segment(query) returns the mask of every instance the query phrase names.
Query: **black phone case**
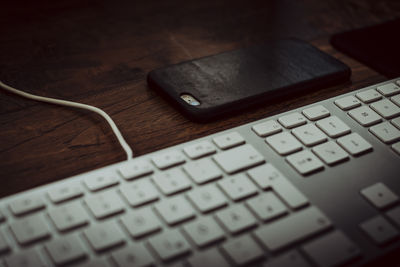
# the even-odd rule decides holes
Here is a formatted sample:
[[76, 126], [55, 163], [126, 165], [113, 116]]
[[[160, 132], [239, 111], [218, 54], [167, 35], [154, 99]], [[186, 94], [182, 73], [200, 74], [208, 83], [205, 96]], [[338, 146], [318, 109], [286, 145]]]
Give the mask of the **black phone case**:
[[[259, 104], [284, 95], [302, 90], [320, 88], [340, 83], [349, 79], [351, 71], [345, 64], [305, 42], [295, 39], [287, 39], [210, 56], [169, 66], [151, 71], [148, 75], [147, 80], [150, 87], [158, 91], [177, 107], [181, 111], [191, 119], [197, 121], [204, 122], [224, 116], [251, 106]], [[179, 97], [184, 93], [188, 93], [200, 100], [201, 106], [191, 106]]]

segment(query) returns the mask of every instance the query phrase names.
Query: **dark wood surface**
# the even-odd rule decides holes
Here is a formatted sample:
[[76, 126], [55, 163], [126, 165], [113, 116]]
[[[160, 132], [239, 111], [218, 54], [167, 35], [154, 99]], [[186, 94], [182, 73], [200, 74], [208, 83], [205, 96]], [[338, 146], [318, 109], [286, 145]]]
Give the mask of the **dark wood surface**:
[[[187, 1], [182, 0], [164, 1], [106, 1], [70, 0], [66, 1], [33, 1], [3, 6], [0, 21], [0, 79], [13, 86], [37, 94], [90, 104], [101, 108], [112, 116], [136, 155], [140, 155], [285, 111], [387, 79], [372, 70], [334, 50], [329, 43], [329, 37], [334, 33], [386, 21], [400, 16], [400, 1], [360, 1], [314, 0], [292, 1]], [[297, 37], [308, 41], [351, 66], [353, 72], [351, 81], [346, 84], [300, 96], [290, 96], [260, 108], [252, 109], [234, 117], [207, 124], [193, 123], [177, 112], [146, 86], [146, 74], [152, 69], [175, 63], [284, 37]], [[107, 125], [96, 115], [89, 112], [34, 102], [0, 91], [0, 197], [98, 168], [125, 159], [125, 155]]]

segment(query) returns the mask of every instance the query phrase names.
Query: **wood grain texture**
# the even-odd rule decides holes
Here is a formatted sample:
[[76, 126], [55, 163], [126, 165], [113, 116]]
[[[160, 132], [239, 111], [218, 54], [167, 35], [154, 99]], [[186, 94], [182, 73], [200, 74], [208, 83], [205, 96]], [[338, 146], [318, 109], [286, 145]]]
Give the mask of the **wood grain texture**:
[[[13, 86], [37, 94], [87, 103], [103, 109], [114, 119], [137, 156], [282, 112], [374, 83], [385, 80], [382, 76], [333, 49], [327, 40], [334, 33], [386, 21], [400, 16], [400, 1], [358, 1], [314, 0], [292, 1], [185, 1], [181, 0], [163, 1], [107, 1], [72, 0], [68, 1], [35, 1], [3, 7], [0, 19], [0, 79]], [[146, 75], [150, 70], [170, 64], [284, 37], [297, 37], [308, 41], [351, 66], [353, 73], [350, 83], [344, 85], [325, 89], [305, 95], [293, 95], [258, 108], [247, 111], [230, 118], [207, 124], [191, 123], [146, 86]], [[125, 159], [125, 155], [107, 125], [97, 115], [84, 111], [71, 109], [29, 101], [1, 91], [0, 96], [0, 197], [81, 173]]]

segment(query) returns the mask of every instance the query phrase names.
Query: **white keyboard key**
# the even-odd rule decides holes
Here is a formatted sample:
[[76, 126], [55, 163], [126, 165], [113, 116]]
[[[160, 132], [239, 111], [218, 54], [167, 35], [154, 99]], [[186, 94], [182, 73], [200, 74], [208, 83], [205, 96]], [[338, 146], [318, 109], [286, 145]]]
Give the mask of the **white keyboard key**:
[[249, 175], [258, 186], [265, 190], [268, 189], [272, 189], [278, 194], [280, 198], [284, 200], [291, 208], [296, 209], [300, 208], [308, 204], [308, 201], [306, 197], [284, 177], [282, 173], [277, 170], [272, 164], [269, 163], [250, 170], [248, 172]]
[[5, 238], [5, 237], [1, 231], [0, 232], [0, 254], [9, 250], [10, 248], [8, 243]]
[[152, 266], [154, 262], [152, 255], [149, 252], [142, 244], [134, 243], [126, 247], [112, 253], [111, 256], [116, 263], [118, 267], [143, 267]]
[[399, 232], [391, 223], [381, 216], [376, 216], [366, 221], [360, 225], [360, 227], [375, 243], [379, 245], [383, 245], [391, 241], [399, 236]]
[[109, 173], [110, 174], [93, 174], [85, 178], [84, 181], [85, 184], [90, 191], [98, 191], [115, 185], [119, 183], [117, 175]]
[[252, 130], [259, 136], [261, 137], [265, 137], [273, 134], [278, 133], [282, 131], [282, 126], [279, 124], [274, 120], [268, 120], [270, 121], [263, 122], [252, 126]]
[[117, 193], [113, 191], [104, 192], [89, 196], [85, 200], [85, 201], [90, 210], [97, 219], [101, 219], [120, 213], [124, 211], [124, 205], [121, 199]]
[[387, 121], [374, 126], [373, 126], [369, 129], [375, 136], [383, 142], [389, 144], [394, 142], [400, 140], [400, 130], [393, 126], [390, 122]]
[[254, 232], [256, 236], [270, 251], [277, 251], [296, 242], [323, 231], [331, 227], [331, 222], [320, 210], [314, 207], [311, 207], [305, 210], [300, 211], [292, 215], [266, 225]]
[[247, 144], [233, 149], [218, 154], [212, 157], [222, 169], [229, 174], [236, 172], [240, 170], [254, 166], [262, 163], [265, 161], [263, 156], [255, 149], [254, 149], [252, 145]]
[[153, 175], [153, 180], [155, 183], [159, 188], [165, 195], [171, 195], [188, 189], [191, 188], [191, 184], [187, 176], [182, 170], [178, 168], [175, 168], [170, 170], [163, 172], [158, 173]]
[[255, 194], [257, 193], [257, 189], [255, 186], [246, 175], [242, 174], [238, 174], [230, 177], [227, 177], [218, 182], [218, 184], [220, 187], [232, 200], [237, 201]]
[[124, 226], [133, 238], [139, 238], [148, 234], [153, 233], [161, 229], [161, 224], [159, 220], [151, 209], [148, 206], [147, 208], [137, 209], [133, 212], [131, 212], [121, 217], [121, 221]]
[[236, 132], [232, 132], [230, 133], [218, 136], [214, 138], [213, 137], [213, 141], [219, 148], [223, 149], [226, 149], [246, 143], [245, 142], [244, 138], [238, 133]]
[[227, 199], [223, 194], [214, 184], [210, 184], [196, 189], [188, 193], [188, 197], [199, 210], [204, 213], [214, 210], [227, 205]]
[[300, 253], [294, 250], [293, 250], [280, 255], [273, 258], [273, 259], [269, 260], [262, 265], [262, 267], [311, 267], [311, 266], [304, 258]]
[[287, 155], [294, 152], [298, 151], [302, 149], [302, 146], [300, 142], [293, 136], [291, 134], [287, 132], [283, 132], [266, 138], [266, 142], [278, 153], [281, 155]]
[[400, 115], [400, 107], [399, 107], [389, 100], [388, 99], [384, 99], [377, 102], [371, 104], [370, 107], [374, 110], [380, 115], [386, 119], [390, 119]]
[[166, 231], [149, 239], [150, 244], [160, 257], [164, 261], [168, 261], [176, 257], [189, 253], [191, 249], [190, 246], [184, 237], [176, 228], [172, 230]]
[[208, 141], [201, 141], [201, 142], [191, 145], [187, 146], [183, 149], [187, 156], [191, 158], [191, 159], [195, 159], [208, 155], [212, 154], [216, 152], [216, 148]]
[[237, 206], [232, 206], [220, 211], [216, 214], [216, 218], [224, 225], [227, 230], [233, 234], [236, 234], [243, 231], [256, 225], [256, 220], [252, 214], [242, 205], [235, 205]]
[[186, 233], [193, 241], [197, 246], [202, 247], [209, 245], [225, 238], [224, 232], [221, 228], [215, 221], [212, 217], [202, 217], [195, 221], [190, 223], [186, 224], [183, 228]]
[[[13, 254], [5, 258], [6, 266], [19, 267], [44, 267], [46, 266], [38, 254], [35, 249], [27, 249], [29, 250], [24, 250]], [[0, 266], [4, 266], [2, 265], [0, 263]]]
[[317, 105], [303, 110], [302, 112], [308, 119], [313, 121], [317, 120], [330, 116], [330, 113], [326, 108], [321, 105]]
[[343, 110], [349, 110], [353, 108], [357, 107], [361, 105], [361, 103], [358, 99], [351, 95], [349, 96], [347, 96], [334, 101], [334, 102], [337, 106]]
[[372, 147], [370, 143], [369, 143], [357, 133], [352, 133], [352, 134], [339, 138], [337, 141], [347, 152], [354, 156], [356, 156], [369, 151], [372, 150]]
[[79, 238], [78, 234], [72, 234], [65, 236], [59, 237], [47, 243], [45, 247], [51, 258], [54, 263], [58, 266], [67, 264], [78, 260], [86, 257], [87, 256], [86, 252], [83, 247]]
[[339, 266], [343, 265], [356, 258], [360, 256], [360, 249], [346, 236], [340, 231], [335, 231], [324, 236], [307, 244], [302, 247], [303, 251], [315, 262], [320, 266], [332, 267]]
[[159, 199], [159, 194], [155, 186], [151, 183], [149, 179], [143, 178], [130, 183], [120, 187], [120, 190], [122, 194], [126, 199], [131, 206], [136, 207], [141, 205], [146, 204]]
[[243, 266], [260, 259], [264, 257], [264, 252], [256, 242], [252, 239], [250, 235], [245, 235], [230, 240], [223, 244], [222, 248], [229, 257], [233, 260], [235, 264], [239, 266]]
[[388, 211], [386, 214], [389, 219], [399, 227], [400, 227], [400, 206], [398, 206]]
[[24, 196], [10, 202], [9, 206], [14, 215], [18, 216], [23, 215], [27, 213], [39, 210], [44, 208], [45, 204], [42, 198], [42, 197], [36, 195], [30, 194], [25, 194]]
[[229, 267], [230, 265], [217, 249], [211, 249], [207, 251], [205, 251], [199, 252], [189, 258], [188, 261], [190, 267], [202, 267], [206, 266], [213, 267]]
[[375, 90], [373, 89], [368, 89], [370, 90], [363, 91], [356, 94], [357, 98], [358, 98], [365, 103], [370, 103], [374, 101], [378, 100], [382, 98], [382, 95]]
[[400, 142], [398, 142], [396, 143], [391, 146], [394, 151], [398, 154], [400, 155]]
[[118, 224], [114, 221], [108, 221], [103, 223], [94, 225], [89, 228], [84, 230], [84, 234], [86, 238], [89, 242], [92, 247], [96, 252], [100, 252], [125, 243], [125, 238], [124, 240], [125, 234], [121, 230]]
[[377, 89], [379, 92], [385, 96], [390, 96], [395, 94], [400, 93], [400, 87], [397, 85], [393, 83], [388, 83], [390, 84], [381, 85], [383, 86], [378, 86]]
[[297, 170], [300, 174], [305, 175], [323, 169], [324, 167], [323, 163], [317, 158], [314, 154], [307, 150], [305, 150], [288, 156], [286, 159], [293, 168]]
[[349, 158], [348, 154], [336, 143], [333, 141], [329, 141], [329, 142], [322, 144], [318, 145], [311, 150], [321, 159], [327, 164], [329, 165], [333, 165], [337, 163], [341, 162]]
[[47, 193], [52, 202], [57, 203], [59, 203], [79, 197], [83, 195], [83, 191], [81, 186], [76, 184], [75, 185], [65, 184], [64, 185], [60, 185], [53, 188], [50, 188]]
[[195, 214], [193, 209], [189, 203], [183, 196], [179, 195], [168, 199], [166, 199], [162, 202], [155, 204], [155, 207], [157, 211], [169, 225], [174, 225], [183, 221], [193, 218]]
[[363, 126], [370, 126], [380, 122], [382, 120], [381, 118], [377, 113], [367, 106], [363, 106], [352, 110], [348, 112], [349, 115], [360, 124]]
[[151, 165], [148, 161], [144, 160], [135, 160], [131, 161], [128, 161], [124, 163], [119, 166], [118, 170], [121, 175], [124, 179], [129, 180], [135, 179], [153, 173], [153, 170]]
[[293, 128], [307, 123], [307, 121], [305, 117], [299, 113], [298, 112], [294, 112], [296, 113], [293, 113], [286, 115], [283, 116], [278, 119], [279, 123], [280, 123], [286, 128]]
[[337, 117], [336, 116], [332, 116], [327, 118], [320, 120], [316, 122], [316, 125], [329, 136], [332, 138], [335, 138], [346, 134], [351, 132], [351, 129], [341, 120]]
[[69, 230], [85, 225], [89, 223], [89, 218], [85, 210], [82, 206], [80, 202], [76, 201], [74, 202], [61, 205], [63, 206], [58, 206], [52, 209], [48, 212], [49, 216], [59, 231], [65, 231]]
[[399, 197], [394, 193], [385, 185], [383, 183], [379, 182], [366, 188], [362, 190], [361, 189], [361, 194], [373, 205], [377, 208], [379, 209], [383, 209], [396, 203], [399, 201]]
[[400, 94], [395, 96], [394, 96], [390, 98], [392, 102], [393, 102], [399, 106], [400, 106]]
[[284, 204], [277, 198], [273, 192], [265, 192], [261, 194], [261, 195], [251, 199], [246, 202], [247, 206], [253, 211], [253, 213], [257, 215], [257, 217], [264, 221], [268, 221], [274, 219], [288, 213]]
[[50, 237], [50, 231], [48, 226], [42, 214], [35, 214], [20, 220], [15, 221], [9, 225], [15, 237], [19, 244], [24, 245], [40, 240]]
[[157, 155], [152, 157], [152, 160], [155, 165], [160, 169], [164, 169], [177, 165], [181, 164], [185, 162], [185, 159], [182, 153], [178, 151], [174, 150], [166, 152], [165, 152], [161, 154], [157, 154]]
[[219, 178], [223, 176], [221, 171], [215, 163], [209, 158], [205, 158], [199, 160], [187, 163], [183, 168], [189, 175], [197, 184], [202, 184]]
[[400, 117], [392, 120], [391, 119], [391, 123], [399, 129], [400, 129]]
[[326, 135], [319, 129], [313, 124], [306, 124], [306, 125], [298, 127], [293, 130], [292, 129], [292, 134], [296, 136], [304, 145], [308, 146], [312, 146], [326, 141], [327, 139]]

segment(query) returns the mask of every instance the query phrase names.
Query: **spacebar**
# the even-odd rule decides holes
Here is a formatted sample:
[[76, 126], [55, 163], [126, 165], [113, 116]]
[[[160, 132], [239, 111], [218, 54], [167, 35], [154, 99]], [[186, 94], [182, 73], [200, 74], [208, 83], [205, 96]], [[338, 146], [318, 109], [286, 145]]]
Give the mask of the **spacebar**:
[[314, 207], [312, 207], [305, 210], [265, 226], [255, 232], [256, 237], [269, 249], [272, 251], [278, 250], [310, 236], [318, 233], [326, 229], [331, 227], [331, 222], [320, 210]]

